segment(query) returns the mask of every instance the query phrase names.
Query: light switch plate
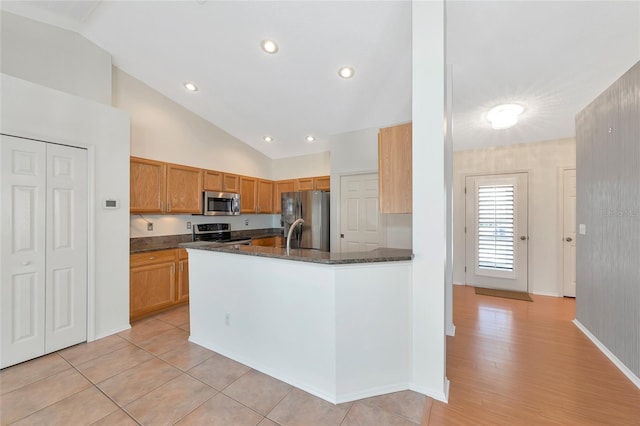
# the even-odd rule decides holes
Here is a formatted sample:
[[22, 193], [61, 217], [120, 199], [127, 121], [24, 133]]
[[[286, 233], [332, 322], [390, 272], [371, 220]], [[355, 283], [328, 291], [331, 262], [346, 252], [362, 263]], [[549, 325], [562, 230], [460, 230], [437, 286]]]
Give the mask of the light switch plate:
[[586, 224], [579, 224], [579, 234], [582, 235], [586, 235]]

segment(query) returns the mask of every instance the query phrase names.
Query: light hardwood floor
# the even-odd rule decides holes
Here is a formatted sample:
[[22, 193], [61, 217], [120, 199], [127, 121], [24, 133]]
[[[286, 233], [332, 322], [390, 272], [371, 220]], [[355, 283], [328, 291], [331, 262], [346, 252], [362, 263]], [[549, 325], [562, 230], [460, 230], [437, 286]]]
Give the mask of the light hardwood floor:
[[449, 404], [427, 401], [423, 415], [423, 425], [640, 425], [640, 391], [571, 322], [575, 316], [575, 303], [574, 299], [538, 296], [533, 295], [534, 302], [530, 302], [475, 295], [473, 287], [454, 286], [454, 321], [457, 336], [447, 338], [447, 375], [451, 383]]

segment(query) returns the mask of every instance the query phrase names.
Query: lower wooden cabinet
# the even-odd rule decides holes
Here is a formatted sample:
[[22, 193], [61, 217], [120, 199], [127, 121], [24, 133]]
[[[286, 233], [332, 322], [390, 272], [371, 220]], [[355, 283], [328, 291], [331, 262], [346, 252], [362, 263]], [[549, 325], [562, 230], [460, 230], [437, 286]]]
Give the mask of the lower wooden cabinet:
[[130, 255], [130, 320], [132, 321], [188, 301], [188, 261], [186, 249], [170, 249], [139, 253]]
[[189, 272], [188, 255], [186, 249], [178, 249], [178, 289], [177, 287], [178, 293], [177, 299], [178, 303], [187, 302], [189, 299]]
[[257, 246], [274, 247], [284, 247], [284, 237], [280, 236], [273, 236], [271, 237], [255, 238], [251, 240], [251, 245]]

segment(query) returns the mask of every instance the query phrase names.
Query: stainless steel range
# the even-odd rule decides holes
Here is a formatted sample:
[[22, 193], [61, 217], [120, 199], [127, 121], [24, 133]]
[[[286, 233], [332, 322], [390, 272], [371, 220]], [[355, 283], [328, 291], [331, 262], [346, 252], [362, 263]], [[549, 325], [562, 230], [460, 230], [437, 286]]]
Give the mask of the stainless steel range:
[[222, 245], [229, 244], [243, 244], [247, 245], [251, 243], [251, 238], [243, 237], [245, 238], [231, 238], [230, 224], [224, 223], [210, 223], [206, 224], [197, 224], [192, 227], [192, 241], [204, 241]]

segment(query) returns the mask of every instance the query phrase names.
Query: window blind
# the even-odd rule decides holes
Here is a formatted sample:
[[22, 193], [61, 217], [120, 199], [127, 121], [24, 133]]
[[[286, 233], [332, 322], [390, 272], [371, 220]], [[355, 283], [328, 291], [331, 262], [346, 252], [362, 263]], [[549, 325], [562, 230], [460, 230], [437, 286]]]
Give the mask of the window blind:
[[478, 239], [477, 244], [478, 268], [506, 271], [514, 271], [514, 185], [509, 185], [487, 185], [478, 187]]

